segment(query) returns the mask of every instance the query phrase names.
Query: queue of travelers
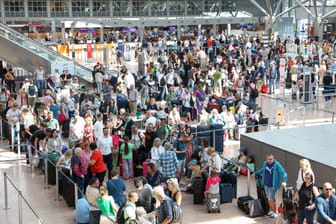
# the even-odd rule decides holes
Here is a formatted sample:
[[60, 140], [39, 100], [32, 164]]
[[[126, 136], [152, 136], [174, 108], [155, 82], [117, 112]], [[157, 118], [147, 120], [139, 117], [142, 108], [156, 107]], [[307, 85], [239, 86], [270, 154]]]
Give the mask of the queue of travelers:
[[[293, 42], [287, 38], [284, 42], [279, 39], [273, 44], [265, 47], [258, 38], [217, 37], [209, 36], [208, 40], [190, 41], [187, 47], [181, 40], [173, 51], [165, 52], [164, 47], [156, 49], [155, 45], [137, 51], [149, 51], [150, 62], [146, 64], [144, 73], [131, 74], [126, 66], [122, 66], [119, 75], [116, 79], [105, 73], [103, 64], [99, 63], [94, 67], [93, 75], [96, 85], [92, 89], [79, 83], [78, 77], [74, 76], [65, 68], [61, 75], [57, 69], [50, 75], [45, 74], [43, 67], [39, 66], [34, 73], [35, 79], [25, 79], [16, 95], [10, 75], [5, 76], [6, 85], [1, 88], [0, 99], [2, 112], [4, 137], [11, 141], [13, 135], [20, 134], [27, 144], [27, 163], [31, 162], [31, 157], [37, 155], [42, 158], [52, 152], [63, 154], [58, 163], [67, 164], [79, 189], [79, 196], [84, 205], [77, 207], [78, 212], [88, 208], [90, 214], [95, 213], [94, 217], [100, 217], [101, 223], [117, 222], [118, 210], [127, 205], [122, 216], [126, 223], [134, 223], [138, 219], [161, 223], [179, 222], [173, 218], [173, 201], [180, 207], [183, 195], [181, 192], [191, 185], [193, 177], [213, 171], [212, 178], [216, 179], [216, 174], [221, 172], [223, 165], [217, 148], [210, 147], [206, 139], [202, 139], [199, 145], [194, 144], [195, 137], [190, 124], [222, 124], [226, 130], [224, 141], [238, 138], [234, 131], [235, 127], [242, 124], [254, 126], [254, 131], [258, 131], [258, 126], [268, 121], [256, 101], [260, 93], [274, 94], [279, 84], [279, 60], [283, 53], [283, 45]], [[333, 205], [334, 197], [331, 193], [332, 187], [328, 182], [324, 184], [322, 194], [318, 194], [315, 187], [310, 187], [315, 178], [311, 170], [302, 165], [298, 179], [295, 199], [299, 200], [299, 223], [303, 223], [304, 218], [309, 224], [316, 207], [319, 223], [333, 223], [336, 217]], [[296, 74], [299, 93], [301, 98], [303, 66], [313, 67], [311, 78], [312, 86], [324, 85], [326, 90], [333, 83], [336, 61], [329, 65], [334, 52], [328, 41], [318, 48], [315, 41], [303, 42], [304, 46], [312, 48], [312, 54], [318, 54], [318, 59], [301, 53], [295, 58], [288, 57], [286, 63], [287, 79]], [[286, 186], [287, 174], [281, 165], [272, 155], [268, 155], [263, 168], [254, 172], [262, 175], [270, 209], [269, 218], [276, 218], [275, 191]], [[130, 191], [125, 198], [126, 189], [125, 180], [133, 178], [137, 191]], [[249, 160], [242, 149], [238, 162], [247, 164]], [[78, 215], [77, 223], [89, 223], [82, 215]], [[313, 196], [306, 203], [307, 193], [311, 189]], [[38, 166], [42, 171], [44, 162], [39, 161]], [[289, 220], [285, 215], [281, 215], [284, 220]], [[21, 132], [12, 131], [14, 127]]]

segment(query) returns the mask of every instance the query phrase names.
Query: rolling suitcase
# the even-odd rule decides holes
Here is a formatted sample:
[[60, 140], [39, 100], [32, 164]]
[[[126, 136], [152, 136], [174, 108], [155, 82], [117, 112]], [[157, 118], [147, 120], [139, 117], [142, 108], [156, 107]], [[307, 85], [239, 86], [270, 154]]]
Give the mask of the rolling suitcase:
[[142, 167], [143, 168], [142, 170], [142, 174], [145, 178], [147, 176], [148, 170], [148, 166], [150, 162], [150, 160], [147, 160], [143, 162]]
[[265, 214], [267, 214], [269, 210], [268, 200], [266, 194], [264, 187], [262, 185], [261, 181], [262, 179], [260, 175], [256, 175], [255, 177], [256, 181], [257, 193], [258, 199], [260, 199], [260, 202]]
[[220, 189], [220, 203], [231, 203], [234, 195], [233, 187], [231, 183], [220, 183], [219, 187]]
[[223, 172], [222, 170], [221, 177], [221, 183], [230, 183], [232, 186], [233, 196], [231, 197], [236, 198], [237, 198], [237, 175], [234, 173], [230, 171], [224, 170]]
[[213, 213], [217, 212], [219, 213], [221, 212], [220, 199], [220, 195], [218, 194], [208, 194], [207, 205], [207, 209], [208, 213]]
[[265, 214], [260, 202], [260, 199], [254, 199], [254, 198], [250, 196], [250, 172], [248, 169], [248, 178], [247, 183], [248, 181], [248, 185], [247, 190], [248, 188], [247, 196], [243, 196], [238, 198], [237, 201], [237, 207], [250, 217], [257, 217], [262, 216]]
[[193, 204], [203, 204], [203, 198], [204, 194], [203, 181], [201, 177], [195, 177], [194, 179], [194, 183], [193, 200]]
[[215, 125], [211, 125], [211, 130], [214, 130], [215, 134], [215, 141], [212, 146], [215, 148], [216, 152], [222, 153], [224, 149], [224, 134], [223, 125], [221, 124], [213, 124]]

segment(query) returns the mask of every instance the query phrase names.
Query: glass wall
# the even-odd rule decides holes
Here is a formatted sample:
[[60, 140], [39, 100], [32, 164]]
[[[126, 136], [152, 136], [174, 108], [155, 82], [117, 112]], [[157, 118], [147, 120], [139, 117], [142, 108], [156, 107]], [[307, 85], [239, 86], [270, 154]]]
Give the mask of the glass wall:
[[149, 7], [150, 9], [149, 5], [148, 5], [146, 0], [133, 0], [132, 3], [132, 16], [144, 16], [149, 15]]
[[112, 0], [113, 6], [113, 16], [130, 16], [129, 5], [129, 1], [123, 0], [114, 0], [113, 2]]
[[93, 16], [110, 16], [110, 4], [109, 0], [93, 0]]
[[47, 0], [28, 0], [28, 16], [31, 17], [47, 17]]
[[187, 11], [187, 15], [195, 15], [195, 16], [203, 14], [202, 13], [202, 3], [201, 1], [187, 0], [186, 3]]
[[85, 17], [90, 16], [89, 0], [72, 0], [72, 15], [75, 16], [81, 16]]
[[167, 14], [167, 2], [169, 1], [152, 0], [151, 3], [152, 4], [151, 7], [151, 15], [154, 16], [166, 16]]
[[185, 1], [183, 0], [170, 0], [172, 1], [168, 1], [169, 9], [168, 8], [169, 12], [169, 15], [172, 16], [184, 16], [185, 12], [184, 11], [184, 7]]
[[10, 0], [5, 0], [4, 3], [5, 16], [8, 17], [23, 17], [25, 16], [24, 9], [24, 0], [14, 0], [16, 1]]
[[51, 17], [68, 17], [69, 15], [69, 0], [52, 0], [54, 1], [50, 1], [51, 13]]

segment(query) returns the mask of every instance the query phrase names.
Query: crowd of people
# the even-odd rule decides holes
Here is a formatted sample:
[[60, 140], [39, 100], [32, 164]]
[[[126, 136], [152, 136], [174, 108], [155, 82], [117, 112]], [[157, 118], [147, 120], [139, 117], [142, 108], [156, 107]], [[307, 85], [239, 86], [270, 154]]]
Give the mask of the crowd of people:
[[[219, 154], [223, 149], [211, 147], [207, 139], [196, 138], [191, 124], [204, 125], [221, 125], [226, 130], [224, 140], [239, 138], [233, 130], [240, 125], [254, 126], [254, 131], [258, 131], [258, 125], [267, 123], [267, 119], [256, 102], [260, 93], [274, 94], [279, 84], [279, 59], [285, 56], [287, 43], [311, 49], [311, 55], [301, 52], [294, 57], [287, 57], [286, 66], [287, 80], [295, 91], [296, 84], [301, 95], [303, 67], [313, 67], [311, 75], [312, 92], [319, 83], [328, 89], [333, 82], [336, 69], [336, 60], [331, 60], [334, 53], [333, 45], [328, 42], [319, 44], [314, 41], [304, 41], [279, 38], [273, 43], [265, 47], [258, 37], [241, 37], [220, 35], [187, 39], [176, 41], [174, 50], [168, 50], [164, 42], [150, 44], [145, 48], [138, 47], [136, 56], [142, 51], [148, 51], [150, 58], [143, 71], [133, 75], [126, 66], [122, 66], [117, 77], [105, 73], [102, 63], [96, 63], [92, 73], [95, 85], [91, 88], [80, 84], [78, 78], [65, 69], [62, 74], [57, 69], [51, 74], [46, 74], [43, 67], [39, 66], [34, 73], [34, 79], [27, 79], [16, 87], [11, 69], [2, 72], [5, 83], [1, 89], [0, 96], [4, 137], [8, 139], [10, 144], [17, 145], [17, 134], [26, 142], [27, 164], [33, 156], [43, 157], [54, 151], [63, 154], [59, 164], [67, 163], [72, 172], [72, 176], [79, 188], [79, 198], [85, 198], [90, 202], [91, 210], [100, 208], [104, 220], [116, 219], [118, 211], [126, 200], [128, 204], [124, 218], [129, 222], [139, 219], [148, 219], [149, 223], [158, 218], [159, 223], [168, 223], [174, 220], [171, 200], [181, 205], [182, 197], [180, 184], [182, 189], [192, 188], [193, 178], [206, 173], [206, 177], [213, 178], [206, 187], [207, 192], [211, 191], [211, 183], [217, 183], [216, 176], [224, 166]], [[255, 173], [263, 174], [265, 187], [271, 209], [270, 218], [276, 213], [274, 192], [287, 182], [287, 174], [279, 163], [270, 155], [263, 168]], [[332, 187], [327, 182], [323, 188], [323, 194], [318, 196], [314, 187], [310, 188], [304, 178], [303, 182], [298, 184], [299, 220], [310, 219], [311, 215], [300, 201], [307, 196], [308, 188], [313, 190], [314, 200], [322, 204], [320, 208], [316, 205], [320, 220], [328, 216], [323, 209], [328, 203], [322, 201], [328, 199], [326, 195]], [[126, 192], [124, 181], [119, 178], [118, 174], [125, 180], [136, 177], [134, 181], [137, 191], [128, 192], [127, 201], [122, 193]], [[238, 161], [246, 163], [248, 159], [242, 150]], [[280, 171], [281, 180], [273, 176], [273, 168]], [[87, 223], [83, 215], [78, 215], [78, 223]], [[78, 211], [88, 207], [84, 199], [85, 206], [78, 206]], [[39, 162], [39, 167], [42, 171], [44, 162]], [[313, 211], [312, 204], [309, 204], [309, 211]], [[154, 210], [156, 218], [150, 217]], [[330, 219], [336, 220], [334, 216], [329, 214]], [[236, 172], [241, 171], [238, 165]]]

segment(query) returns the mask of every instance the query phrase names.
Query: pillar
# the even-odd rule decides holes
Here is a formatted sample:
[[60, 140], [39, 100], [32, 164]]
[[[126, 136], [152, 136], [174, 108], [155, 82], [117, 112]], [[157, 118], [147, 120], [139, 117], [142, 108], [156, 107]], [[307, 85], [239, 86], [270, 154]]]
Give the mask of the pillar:
[[213, 24], [213, 33], [214, 39], [216, 37], [217, 31], [217, 25], [215, 24]]
[[61, 36], [62, 40], [62, 44], [65, 44], [66, 42], [65, 31], [65, 27], [64, 23], [62, 23], [61, 32], [62, 38]]
[[143, 42], [144, 32], [144, 27], [138, 27], [138, 30], [139, 40], [141, 44]]
[[179, 41], [181, 38], [181, 25], [177, 25], [177, 37]]
[[128, 27], [127, 38], [127, 42], [131, 42], [131, 30], [130, 32], [131, 27]]
[[105, 25], [101, 24], [100, 29], [100, 43], [104, 43], [104, 26]]
[[318, 37], [318, 41], [322, 41], [323, 39], [323, 23], [319, 23], [316, 19], [313, 23], [314, 31], [314, 36]]
[[198, 33], [198, 36], [201, 36], [201, 25], [200, 23], [197, 27], [198, 31], [197, 29]]
[[231, 24], [227, 24], [227, 34], [228, 36], [231, 35]]

